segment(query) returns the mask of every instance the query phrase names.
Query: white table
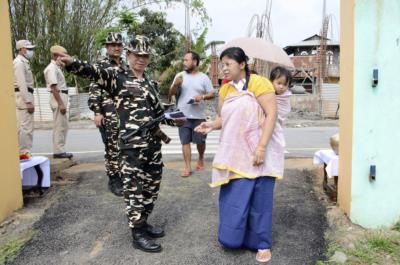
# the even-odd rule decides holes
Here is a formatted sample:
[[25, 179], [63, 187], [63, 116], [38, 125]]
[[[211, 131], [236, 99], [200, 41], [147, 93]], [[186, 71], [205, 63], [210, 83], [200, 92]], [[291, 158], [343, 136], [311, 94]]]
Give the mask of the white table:
[[[314, 164], [324, 165], [323, 187], [332, 201], [337, 201], [337, 190], [339, 170], [339, 158], [332, 149], [326, 150], [320, 150], [315, 152], [313, 160]], [[333, 183], [327, 179], [333, 177], [334, 178]]]
[[[48, 158], [43, 156], [33, 156], [30, 160], [24, 161], [20, 161], [20, 173], [22, 181], [22, 187], [29, 187], [36, 186], [45, 188], [50, 186], [50, 163]], [[39, 186], [38, 185], [38, 173], [42, 175], [42, 180]]]
[[326, 150], [320, 150], [316, 152], [315, 152], [313, 160], [314, 165], [315, 164], [325, 164], [326, 166], [325, 168], [327, 176], [330, 178], [334, 177], [339, 175], [339, 156], [336, 155], [333, 150], [328, 149]]

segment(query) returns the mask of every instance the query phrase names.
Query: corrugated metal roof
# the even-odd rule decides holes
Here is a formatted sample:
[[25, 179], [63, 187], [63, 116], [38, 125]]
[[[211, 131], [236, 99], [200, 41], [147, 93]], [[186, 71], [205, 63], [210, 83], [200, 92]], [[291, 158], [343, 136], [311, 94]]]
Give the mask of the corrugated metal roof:
[[[307, 41], [303, 41], [290, 45], [289, 45], [284, 48], [285, 49], [292, 47], [297, 47], [314, 46], [320, 46], [320, 40], [309, 40]], [[338, 46], [341, 44], [337, 41], [331, 40], [327, 40], [326, 45], [329, 46]]]

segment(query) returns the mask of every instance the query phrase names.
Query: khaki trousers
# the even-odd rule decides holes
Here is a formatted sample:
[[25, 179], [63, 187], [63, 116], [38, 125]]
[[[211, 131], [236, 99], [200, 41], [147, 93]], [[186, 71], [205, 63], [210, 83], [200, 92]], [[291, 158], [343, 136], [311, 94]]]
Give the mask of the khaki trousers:
[[17, 130], [19, 142], [19, 152], [21, 153], [25, 153], [29, 152], [30, 153], [32, 149], [33, 140], [34, 120], [34, 114], [32, 113], [33, 114], [28, 113], [27, 109], [25, 109], [17, 108], [16, 112], [17, 120]]
[[[65, 148], [66, 140], [68, 129], [68, 113], [64, 114], [65, 115], [61, 114], [58, 104], [55, 98], [51, 92], [50, 95], [50, 106], [53, 112], [53, 153], [56, 154], [65, 153]], [[68, 95], [60, 92], [60, 96], [66, 108], [67, 108], [68, 104]]]

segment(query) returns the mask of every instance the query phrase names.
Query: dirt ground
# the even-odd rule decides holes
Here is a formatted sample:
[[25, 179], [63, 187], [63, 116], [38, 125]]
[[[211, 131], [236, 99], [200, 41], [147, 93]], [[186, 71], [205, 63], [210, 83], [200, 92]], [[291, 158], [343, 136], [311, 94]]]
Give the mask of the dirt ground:
[[[84, 164], [73, 167], [66, 171], [64, 180], [56, 184], [43, 198], [33, 199], [27, 203], [26, 207], [7, 220], [0, 230], [1, 235], [0, 242], [27, 231], [34, 231], [32, 238], [11, 264], [231, 264], [255, 264], [255, 253], [246, 250], [232, 251], [221, 248], [216, 239], [218, 216], [218, 189], [209, 189], [210, 166], [205, 171], [197, 172], [186, 180], [179, 177], [180, 162], [167, 161], [160, 196], [150, 221], [164, 227], [167, 236], [160, 240], [165, 250], [159, 254], [148, 254], [132, 249], [129, 230], [127, 227], [123, 201], [110, 193], [105, 186], [107, 182], [102, 164]], [[268, 264], [313, 264], [323, 259], [326, 248], [325, 233], [328, 226], [326, 218], [326, 208], [314, 186], [314, 181], [309, 171], [304, 169], [311, 165], [310, 159], [289, 159], [286, 164], [287, 168], [285, 178], [278, 182], [275, 190], [273, 260]]]

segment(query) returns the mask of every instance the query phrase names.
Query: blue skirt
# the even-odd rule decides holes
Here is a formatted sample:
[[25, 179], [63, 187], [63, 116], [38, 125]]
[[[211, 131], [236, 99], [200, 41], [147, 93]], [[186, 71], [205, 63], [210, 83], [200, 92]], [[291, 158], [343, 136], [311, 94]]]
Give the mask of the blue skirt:
[[218, 237], [219, 242], [225, 247], [230, 248], [246, 248], [254, 250], [261, 249], [271, 249], [272, 245], [272, 221], [273, 199], [273, 194], [275, 183], [275, 178], [271, 177], [260, 177], [255, 179], [240, 179], [234, 180], [225, 185], [221, 186], [219, 201], [219, 217], [220, 219]]

